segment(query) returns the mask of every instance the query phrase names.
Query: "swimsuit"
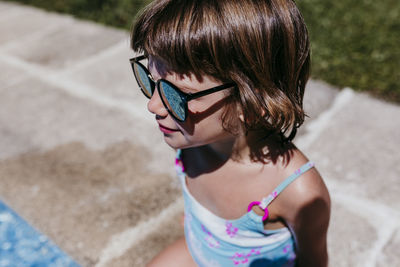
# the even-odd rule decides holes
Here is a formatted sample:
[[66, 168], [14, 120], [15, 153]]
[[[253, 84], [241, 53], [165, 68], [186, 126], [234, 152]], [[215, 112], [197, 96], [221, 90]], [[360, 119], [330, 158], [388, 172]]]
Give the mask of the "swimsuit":
[[[268, 196], [263, 199], [259, 202], [252, 202], [249, 206], [248, 212], [238, 219], [228, 220], [217, 216], [200, 204], [190, 193], [186, 185], [186, 176], [181, 159], [181, 150], [178, 150], [175, 164], [178, 176], [182, 184], [185, 207], [185, 239], [193, 259], [201, 267], [208, 267], [249, 266], [254, 267], [258, 266], [279, 267], [283, 266], [288, 267], [295, 266], [296, 255], [295, 242], [295, 237], [290, 229], [286, 227], [274, 230], [265, 230], [263, 222], [268, 214], [268, 206], [279, 194], [286, 187], [303, 173], [310, 169], [314, 166], [312, 162], [308, 162], [287, 178]], [[251, 208], [254, 205], [258, 205], [265, 211], [265, 215], [261, 216], [255, 213]]]

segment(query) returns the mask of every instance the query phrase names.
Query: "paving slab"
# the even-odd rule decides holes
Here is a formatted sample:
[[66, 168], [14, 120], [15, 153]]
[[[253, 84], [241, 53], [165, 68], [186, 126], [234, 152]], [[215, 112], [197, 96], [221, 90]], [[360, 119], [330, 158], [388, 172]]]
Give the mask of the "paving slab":
[[[133, 90], [120, 82], [128, 80], [134, 86], [128, 60], [130, 52], [126, 34], [90, 23], [71, 20], [70, 26], [74, 25], [73, 29], [66, 31], [67, 23], [61, 23], [55, 28], [34, 30], [28, 35], [21, 31], [21, 38], [28, 42], [16, 42], [9, 36], [0, 48], [1, 52], [0, 61], [2, 83], [0, 89], [2, 108], [0, 112], [1, 155], [0, 170], [0, 196], [32, 224], [48, 236], [83, 266], [95, 266], [101, 257], [101, 253], [114, 236], [140, 223], [156, 216], [180, 195], [180, 189], [169, 174], [173, 172], [173, 151], [166, 146], [157, 146], [163, 142], [152, 115], [145, 111], [145, 98], [137, 96], [139, 89]], [[97, 46], [88, 41], [92, 38], [99, 39], [97, 35], [112, 36], [109, 40], [100, 40]], [[137, 104], [145, 112], [138, 114], [126, 107], [129, 103], [134, 109]], [[76, 77], [70, 73], [85, 73], [87, 65], [98, 69]], [[39, 47], [40, 37], [45, 37], [47, 47]], [[46, 48], [61, 42], [64, 47], [57, 47], [52, 51]], [[158, 243], [159, 247], [165, 247], [171, 238]], [[69, 34], [53, 35], [56, 28]], [[121, 61], [112, 58], [115, 47]], [[74, 41], [67, 44], [63, 43], [66, 38]], [[101, 86], [106, 81], [115, 81], [111, 84]], [[108, 68], [101, 69], [97, 63], [101, 63]], [[167, 155], [171, 160], [159, 161]], [[66, 55], [57, 53], [66, 48]], [[84, 56], [77, 48], [82, 51], [86, 48]], [[93, 93], [85, 95], [86, 90]], [[69, 66], [64, 73], [64, 66]], [[82, 47], [76, 47], [79, 42]]]
[[296, 137], [306, 134], [307, 124], [317, 118], [321, 113], [330, 108], [333, 101], [339, 92], [339, 90], [328, 84], [322, 81], [316, 80], [309, 80], [306, 86], [304, 95], [303, 104], [306, 115], [304, 123], [299, 129]]
[[18, 7], [19, 6], [13, 3], [2, 2], [1, 4], [0, 2], [0, 9], [1, 13], [3, 11], [8, 11], [12, 9], [17, 9]]
[[[28, 79], [20, 83], [16, 84], [11, 88], [1, 89], [3, 109], [0, 110], [0, 120], [2, 125], [2, 129], [16, 134], [15, 136], [24, 136], [31, 141], [31, 145], [27, 146], [20, 146], [26, 151], [37, 148], [44, 150], [51, 148], [59, 144], [75, 141], [80, 141], [92, 148], [98, 149], [103, 148], [108, 144], [120, 141], [126, 139], [139, 140], [140, 136], [136, 136], [135, 132], [143, 130], [147, 130], [146, 123], [140, 123], [138, 118], [135, 123], [128, 114], [124, 114], [117, 110], [108, 109], [85, 100], [74, 97], [62, 90], [36, 79]], [[2, 150], [3, 157], [11, 155], [6, 148]], [[21, 144], [22, 139], [17, 139], [12, 144]], [[3, 148], [9, 146], [4, 142]], [[151, 134], [146, 138], [151, 138]]]
[[7, 89], [12, 90], [11, 88], [18, 83], [20, 83], [25, 80], [26, 80], [32, 77], [21, 71], [20, 69], [1, 60], [0, 61], [0, 69], [2, 70], [0, 73], [0, 82], [1, 80], [0, 86], [0, 90], [5, 90]]
[[393, 234], [390, 240], [385, 246], [383, 250], [383, 254], [379, 257], [379, 261], [378, 262], [377, 267], [394, 266], [400, 266], [400, 259], [399, 255], [400, 243], [400, 226], [396, 231], [394, 235]]
[[[59, 16], [58, 14], [47, 12], [42, 10], [4, 2], [0, 2], [0, 47], [10, 43], [16, 44], [32, 38], [39, 39], [34, 36], [38, 36], [37, 32], [44, 32], [48, 33], [49, 30], [54, 30], [62, 25], [66, 26], [67, 25], [73, 23], [72, 17], [66, 16]], [[22, 18], [29, 18], [27, 19], [20, 19]], [[43, 39], [38, 41], [43, 41]]]
[[11, 47], [3, 49], [9, 54], [25, 61], [47, 67], [59, 69], [67, 67], [72, 65], [78, 61], [95, 54], [117, 43], [126, 38], [126, 33], [121, 31], [105, 27], [101, 27], [91, 22], [79, 21], [72, 21], [72, 23], [62, 24], [52, 30], [45, 32], [41, 38], [35, 38], [29, 39], [24, 42], [17, 43]]
[[[333, 209], [330, 230], [331, 241], [330, 245], [331, 255], [338, 257], [348, 255], [341, 262], [335, 263], [335, 258], [332, 258], [332, 266], [376, 266], [378, 259], [384, 255], [383, 246], [388, 245], [387, 250], [400, 250], [398, 243], [389, 244], [389, 239], [394, 233], [394, 229], [400, 226], [400, 203], [398, 193], [400, 189], [399, 177], [400, 167], [400, 156], [397, 152], [400, 148], [400, 143], [393, 140], [396, 136], [400, 136], [400, 121], [396, 118], [400, 117], [400, 107], [378, 100], [366, 95], [352, 92], [349, 100], [334, 112], [330, 112], [330, 116], [323, 116], [323, 121], [315, 120], [310, 127], [314, 130], [318, 128], [318, 124], [325, 125], [322, 131], [303, 149], [309, 157], [316, 162], [316, 166], [324, 177], [330, 191], [334, 207], [339, 204], [351, 213], [344, 214], [342, 209]], [[356, 254], [348, 254], [348, 244], [360, 241], [370, 249], [353, 250]], [[396, 260], [387, 258], [391, 263], [385, 266], [392, 266]], [[362, 216], [364, 220], [353, 221], [358, 216]], [[341, 231], [345, 228], [349, 229], [346, 234]], [[393, 257], [399, 259], [398, 255]]]
[[368, 221], [366, 221], [364, 217], [355, 214], [345, 206], [333, 200], [332, 207], [332, 215], [330, 224], [330, 228], [328, 236], [329, 252], [329, 266], [338, 266], [345, 267], [364, 266], [359, 264], [364, 261], [365, 255], [370, 252], [370, 251], [373, 246], [373, 241], [378, 238], [377, 233], [373, 225], [370, 225]]
[[132, 106], [138, 106], [142, 111], [142, 113], [149, 113], [146, 107], [148, 100], [139, 89], [133, 74], [129, 60], [134, 55], [129, 46], [129, 38], [127, 33], [126, 38], [120, 43], [107, 51], [88, 60], [85, 60], [63, 72], [61, 77], [64, 79], [70, 79], [85, 84], [89, 85], [108, 98], [114, 99], [116, 101], [123, 101], [130, 102]]
[[151, 234], [144, 240], [138, 244], [132, 247], [122, 256], [112, 262], [113, 266], [125, 267], [140, 266], [145, 266], [150, 260], [164, 249], [166, 245], [171, 243], [180, 238], [184, 236], [183, 230], [183, 226], [178, 222], [182, 221], [182, 213], [172, 217], [163, 223], [163, 225], [154, 229], [153, 233]]
[[400, 192], [399, 174], [400, 170], [400, 153], [400, 143], [397, 139], [400, 134], [400, 106], [391, 104], [375, 99], [363, 94], [356, 94], [349, 103], [333, 116], [327, 129], [321, 133], [319, 138], [315, 140], [308, 151], [312, 158], [318, 160], [327, 178], [334, 179], [336, 183], [343, 185], [342, 192], [373, 200], [386, 205], [400, 212], [400, 204], [398, 192]]
[[34, 226], [42, 231], [70, 255], [84, 266], [93, 266], [98, 260], [103, 247], [111, 238], [115, 234], [157, 215], [180, 195], [180, 189], [171, 182], [171, 177], [165, 174], [151, 174], [143, 167], [150, 160], [145, 148], [132, 145], [128, 142], [115, 143], [100, 151], [90, 150], [81, 143], [76, 142], [61, 145], [43, 153], [29, 152], [17, 157], [4, 160], [0, 162], [1, 198]]

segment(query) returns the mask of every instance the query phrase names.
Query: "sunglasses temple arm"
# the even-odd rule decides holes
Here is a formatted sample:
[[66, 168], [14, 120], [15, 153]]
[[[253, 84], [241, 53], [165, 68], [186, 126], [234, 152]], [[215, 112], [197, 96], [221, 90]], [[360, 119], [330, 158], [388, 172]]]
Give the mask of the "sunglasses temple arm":
[[146, 55], [142, 55], [140, 56], [131, 58], [130, 61], [131, 63], [139, 61], [144, 59], [148, 57]]
[[230, 83], [228, 84], [224, 84], [207, 90], [198, 92], [193, 94], [191, 94], [186, 96], [186, 100], [188, 101], [192, 99], [198, 98], [203, 96], [229, 88], [235, 86], [235, 84], [234, 83]]

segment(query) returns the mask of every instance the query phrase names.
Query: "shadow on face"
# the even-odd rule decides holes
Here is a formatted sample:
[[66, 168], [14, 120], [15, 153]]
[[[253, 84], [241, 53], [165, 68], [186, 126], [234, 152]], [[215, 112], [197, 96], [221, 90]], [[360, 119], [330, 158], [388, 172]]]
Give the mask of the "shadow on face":
[[194, 134], [195, 124], [196, 124], [207, 118], [225, 106], [226, 102], [225, 99], [221, 99], [210, 106], [206, 109], [202, 111], [200, 111], [192, 112], [189, 108], [188, 111], [188, 116], [186, 121], [182, 123], [178, 122], [184, 126], [186, 131], [190, 134]]

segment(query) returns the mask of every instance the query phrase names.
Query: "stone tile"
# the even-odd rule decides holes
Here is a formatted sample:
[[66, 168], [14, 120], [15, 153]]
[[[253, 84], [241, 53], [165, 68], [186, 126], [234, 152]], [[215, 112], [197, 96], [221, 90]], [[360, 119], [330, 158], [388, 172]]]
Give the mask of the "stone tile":
[[119, 258], [112, 261], [110, 265], [117, 267], [145, 266], [151, 259], [176, 240], [184, 236], [183, 227], [181, 224], [181, 213], [176, 216], [171, 218], [160, 227], [155, 229], [154, 230], [153, 234], [149, 235], [144, 241], [128, 250], [124, 255]]
[[[0, 47], [11, 42], [22, 42], [33, 35], [39, 32], [45, 32], [50, 29], [54, 29], [55, 27], [69, 24], [73, 22], [72, 18], [67, 16], [61, 16], [38, 9], [25, 6], [2, 2], [0, 7], [5, 8], [0, 10], [0, 23]], [[43, 42], [43, 39], [39, 39], [38, 42]]]
[[146, 103], [149, 101], [143, 95], [138, 87], [130, 65], [129, 58], [133, 57], [133, 52], [130, 50], [127, 35], [126, 43], [122, 42], [120, 47], [104, 56], [96, 58], [87, 62], [81, 62], [69, 70], [63, 75], [64, 79], [68, 79], [92, 86], [108, 97], [122, 101], [131, 101], [133, 105], [138, 105], [143, 107], [143, 112], [147, 112]]
[[[26, 61], [47, 67], [59, 69], [68, 67], [83, 59], [94, 55], [105, 49], [109, 48], [122, 40], [126, 38], [126, 33], [111, 28], [103, 27], [93, 23], [84, 21], [75, 20], [66, 25], [62, 24], [47, 32], [39, 39], [27, 40], [26, 42], [20, 43], [6, 49], [7, 53]], [[47, 22], [51, 24], [51, 20]]]
[[324, 130], [314, 143], [305, 151], [308, 156], [317, 163], [318, 168], [324, 177], [328, 178], [342, 186], [342, 192], [357, 197], [361, 197], [384, 204], [396, 211], [400, 210], [399, 194], [400, 190], [399, 176], [400, 170], [400, 153], [400, 144], [397, 140], [400, 135], [400, 107], [374, 99], [362, 94], [356, 94], [349, 103], [333, 116], [328, 128]]
[[322, 81], [316, 80], [310, 80], [307, 84], [304, 96], [304, 108], [306, 113], [309, 117], [308, 120], [316, 119], [318, 115], [327, 109], [331, 106], [332, 102], [338, 93], [338, 90], [332, 86]]
[[13, 9], [15, 9], [20, 6], [18, 5], [16, 5], [12, 3], [1, 1], [0, 4], [0, 11], [2, 16], [8, 12]]
[[56, 88], [35, 79], [29, 79], [15, 85], [12, 89], [0, 89], [0, 102], [2, 106], [0, 110], [0, 148], [0, 159], [17, 155], [29, 151], [45, 151], [58, 145], [73, 142], [80, 142], [92, 149], [102, 149], [114, 143], [126, 140], [139, 145], [146, 147], [151, 155], [151, 159], [146, 166], [150, 172], [168, 173], [174, 175], [173, 161], [174, 153], [163, 141], [162, 134], [157, 128], [152, 115], [147, 112], [138, 116], [99, 105], [92, 101], [71, 96], [60, 88]]
[[306, 126], [309, 122], [317, 118], [319, 115], [330, 107], [334, 98], [335, 98], [339, 91], [338, 90], [322, 81], [316, 80], [309, 80], [306, 87], [303, 102], [303, 106], [306, 113], [308, 117], [306, 117], [303, 125], [299, 128], [297, 136], [303, 135], [307, 133]]
[[14, 3], [10, 1], [1, 1], [0, 4], [0, 21], [5, 20], [6, 20], [12, 16], [13, 16], [20, 13], [22, 9], [24, 9], [26, 6], [16, 3]]
[[[100, 252], [111, 236], [154, 216], [176, 199], [180, 194], [180, 189], [173, 184], [170, 176], [166, 174], [150, 174], [146, 168], [150, 155], [144, 147], [134, 145], [129, 142], [119, 142], [108, 146], [103, 150], [92, 150], [86, 147], [81, 142], [63, 144], [45, 152], [30, 152], [20, 156], [0, 161], [0, 194], [2, 199], [35, 227], [47, 235], [66, 252], [84, 266], [92, 266], [97, 262]], [[174, 238], [176, 234], [172, 232], [167, 235], [161, 235], [160, 238]]]
[[5, 62], [0, 59], [0, 82], [1, 80], [0, 86], [0, 90], [4, 90], [7, 88], [9, 88], [8, 90], [12, 90], [10, 87], [18, 83], [20, 83], [27, 79], [31, 78], [31, 76], [26, 74], [26, 73], [15, 67]]
[[364, 266], [360, 263], [364, 262], [364, 255], [370, 251], [373, 245], [373, 243], [377, 238], [377, 233], [373, 226], [369, 225], [367, 220], [347, 210], [346, 207], [336, 202], [333, 197], [331, 220], [329, 228], [328, 237], [329, 266], [336, 267], [347, 267]]
[[399, 254], [400, 248], [400, 229], [399, 227], [390, 240], [385, 246], [383, 249], [382, 255], [378, 258], [377, 267], [396, 266], [400, 266], [400, 258]]

